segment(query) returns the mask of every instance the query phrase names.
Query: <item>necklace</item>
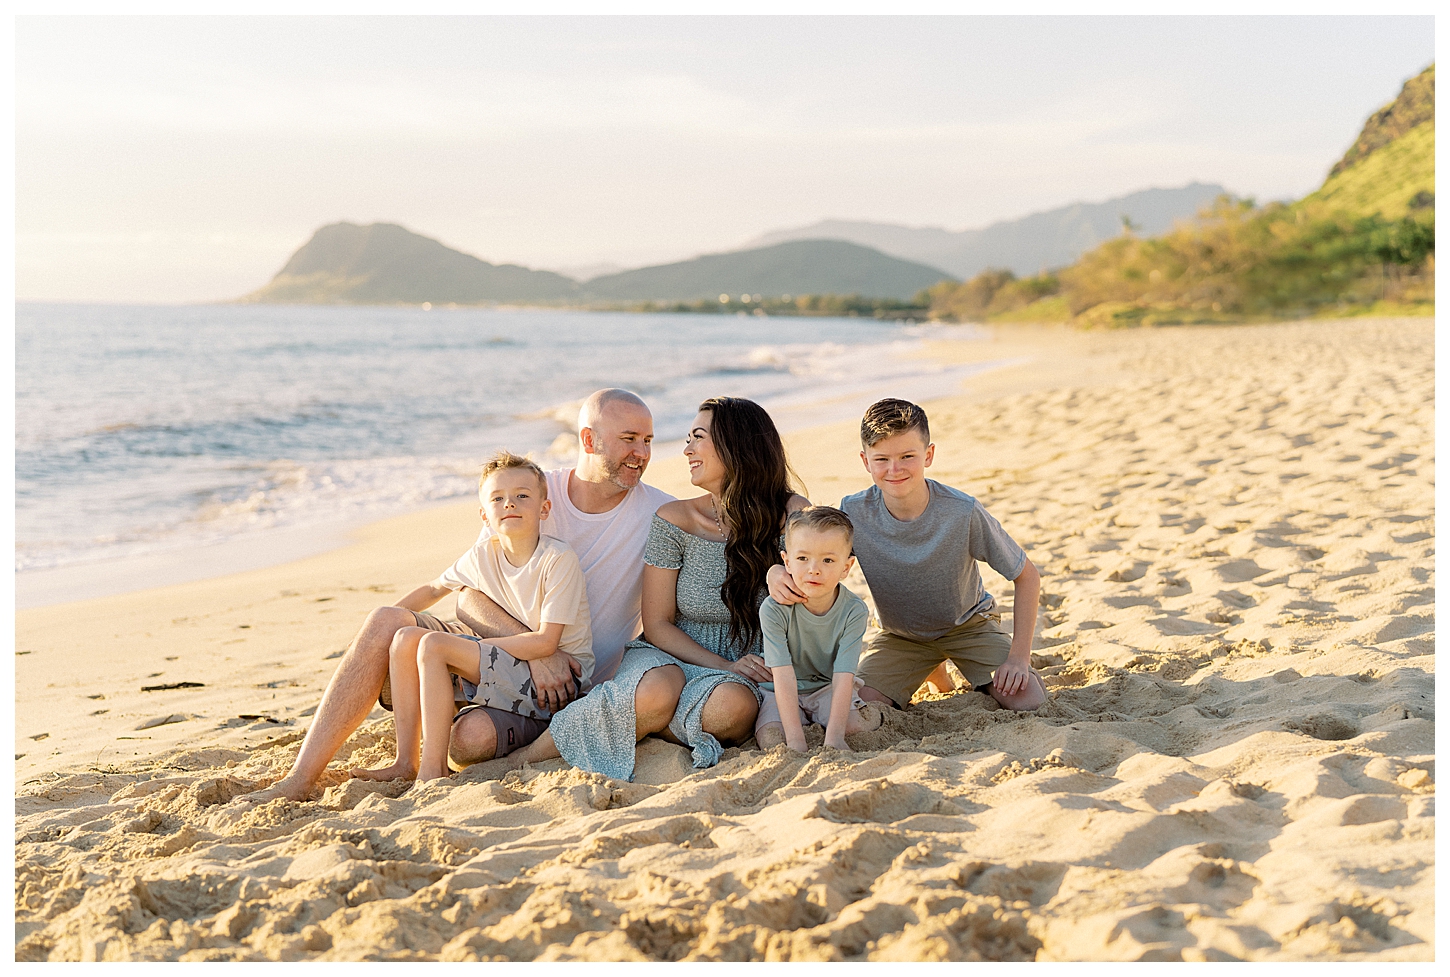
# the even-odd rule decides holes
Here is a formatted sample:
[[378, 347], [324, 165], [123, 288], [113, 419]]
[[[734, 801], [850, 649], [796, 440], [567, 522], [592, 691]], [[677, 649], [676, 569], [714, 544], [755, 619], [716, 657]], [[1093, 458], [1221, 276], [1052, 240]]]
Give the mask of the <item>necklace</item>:
[[712, 513], [717, 529], [721, 536], [728, 540], [729, 536], [721, 521], [713, 493], [710, 497], [712, 508]]

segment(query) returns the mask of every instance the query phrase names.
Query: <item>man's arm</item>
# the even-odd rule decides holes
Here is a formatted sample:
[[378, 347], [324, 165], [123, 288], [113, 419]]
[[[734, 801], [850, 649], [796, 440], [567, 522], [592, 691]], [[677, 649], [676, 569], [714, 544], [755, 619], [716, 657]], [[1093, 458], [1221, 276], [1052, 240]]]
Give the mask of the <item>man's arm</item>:
[[993, 683], [996, 690], [1008, 695], [1014, 695], [1029, 688], [1031, 650], [1037, 615], [1040, 590], [1040, 574], [1029, 558], [1014, 581], [1013, 633], [1007, 661], [997, 670]]

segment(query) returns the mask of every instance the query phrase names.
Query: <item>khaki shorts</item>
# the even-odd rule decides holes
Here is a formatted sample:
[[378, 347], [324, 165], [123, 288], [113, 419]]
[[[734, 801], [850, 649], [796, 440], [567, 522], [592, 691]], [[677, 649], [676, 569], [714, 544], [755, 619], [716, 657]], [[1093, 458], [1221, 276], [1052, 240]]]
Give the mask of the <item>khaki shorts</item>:
[[924, 680], [945, 660], [952, 660], [972, 687], [981, 687], [991, 682], [994, 672], [1007, 660], [1012, 638], [1000, 625], [1000, 614], [978, 614], [936, 639], [908, 637], [874, 628], [868, 636], [856, 673], [865, 684], [888, 696], [899, 706], [907, 705]]
[[[809, 693], [798, 693], [798, 705], [803, 727], [815, 723], [825, 727], [828, 723], [834, 687], [828, 685]], [[758, 732], [770, 723], [781, 723], [782, 719], [777, 698], [773, 690], [761, 689], [764, 698], [758, 712], [754, 729]], [[854, 733], [869, 729], [859, 717], [858, 708], [864, 704], [858, 694], [863, 682], [860, 676], [855, 676], [852, 701], [848, 716], [848, 732]]]

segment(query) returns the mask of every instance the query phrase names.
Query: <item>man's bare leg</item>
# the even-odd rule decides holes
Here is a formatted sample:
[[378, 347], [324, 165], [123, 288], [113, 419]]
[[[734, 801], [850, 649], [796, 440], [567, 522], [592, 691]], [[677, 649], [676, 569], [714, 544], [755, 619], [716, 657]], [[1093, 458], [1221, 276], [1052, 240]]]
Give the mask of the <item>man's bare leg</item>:
[[418, 647], [422, 637], [433, 632], [420, 627], [405, 627], [396, 632], [390, 650], [389, 675], [393, 693], [395, 740], [395, 758], [392, 764], [379, 768], [353, 768], [348, 772], [354, 778], [384, 781], [415, 778], [418, 772], [421, 719], [420, 678], [417, 665]]
[[401, 628], [416, 625], [413, 612], [397, 607], [382, 607], [371, 612], [340, 661], [328, 684], [311, 725], [288, 774], [268, 788], [243, 796], [240, 800], [251, 803], [261, 803], [279, 798], [299, 801], [307, 798], [327, 765], [346, 740], [361, 724], [373, 707], [389, 667], [389, 652], [394, 635]]
[[473, 710], [457, 718], [453, 724], [450, 737], [449, 757], [454, 767], [460, 770], [468, 766], [494, 759], [497, 747], [497, 732], [491, 719], [481, 710]]

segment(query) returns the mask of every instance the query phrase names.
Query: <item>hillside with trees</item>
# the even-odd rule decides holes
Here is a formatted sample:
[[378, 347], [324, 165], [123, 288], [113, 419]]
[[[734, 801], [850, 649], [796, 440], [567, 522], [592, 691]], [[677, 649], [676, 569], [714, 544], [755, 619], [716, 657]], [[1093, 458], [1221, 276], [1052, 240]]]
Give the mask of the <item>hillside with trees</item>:
[[929, 291], [932, 318], [965, 321], [1077, 321], [1085, 324], [1118, 325], [1260, 320], [1317, 314], [1434, 313], [1434, 66], [1407, 82], [1396, 100], [1374, 114], [1319, 190], [1294, 203], [1257, 206], [1251, 201], [1222, 197], [1193, 221], [1159, 237], [1141, 237], [1128, 228], [1066, 268], [1023, 279], [1006, 270], [988, 270], [962, 283], [942, 283]]

